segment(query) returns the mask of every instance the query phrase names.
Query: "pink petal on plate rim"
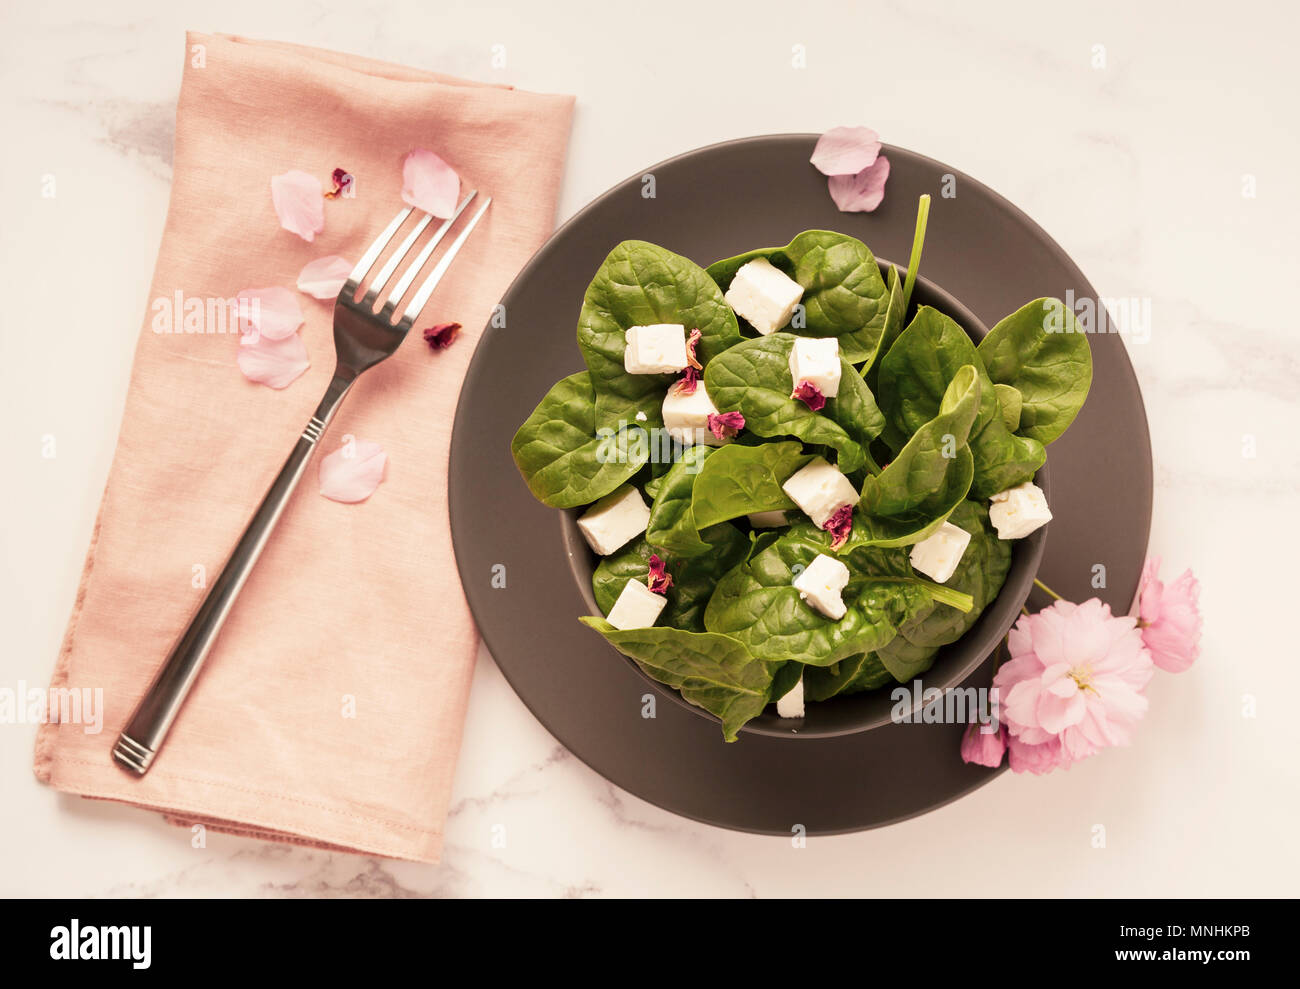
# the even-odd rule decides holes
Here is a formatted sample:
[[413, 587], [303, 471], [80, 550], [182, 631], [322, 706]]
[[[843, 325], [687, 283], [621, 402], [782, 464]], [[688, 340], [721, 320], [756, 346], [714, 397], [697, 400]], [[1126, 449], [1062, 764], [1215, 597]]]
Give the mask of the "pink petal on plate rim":
[[828, 176], [856, 175], [876, 161], [882, 146], [877, 133], [869, 127], [836, 127], [823, 134], [818, 140], [810, 161], [819, 171]]
[[297, 279], [297, 288], [302, 292], [320, 300], [330, 300], [337, 297], [351, 272], [353, 265], [339, 255], [329, 255], [310, 262], [302, 269]]
[[404, 202], [440, 218], [449, 217], [454, 211], [459, 198], [460, 178], [453, 168], [436, 153], [423, 148], [410, 151], [403, 161], [403, 186], [401, 195]]
[[886, 182], [890, 172], [890, 164], [888, 158], [882, 155], [876, 159], [875, 163], [854, 176], [833, 176], [828, 179], [828, 187], [831, 197], [841, 212], [870, 212], [875, 210], [883, 200]]
[[274, 286], [264, 288], [246, 289], [239, 292], [236, 297], [240, 332], [245, 337], [257, 336], [273, 340], [283, 340], [294, 334], [303, 323], [304, 319], [297, 297], [290, 289]]
[[283, 228], [310, 242], [324, 229], [324, 190], [319, 180], [314, 176], [300, 170], [292, 170], [271, 178], [271, 190], [274, 209]]
[[328, 499], [349, 504], [364, 501], [373, 493], [384, 478], [386, 472], [387, 454], [378, 444], [371, 441], [353, 439], [346, 442], [332, 453], [322, 458], [319, 468], [319, 481], [320, 493]]
[[311, 366], [305, 344], [296, 333], [277, 341], [264, 336], [241, 339], [236, 360], [240, 370], [250, 381], [278, 389], [288, 386]]

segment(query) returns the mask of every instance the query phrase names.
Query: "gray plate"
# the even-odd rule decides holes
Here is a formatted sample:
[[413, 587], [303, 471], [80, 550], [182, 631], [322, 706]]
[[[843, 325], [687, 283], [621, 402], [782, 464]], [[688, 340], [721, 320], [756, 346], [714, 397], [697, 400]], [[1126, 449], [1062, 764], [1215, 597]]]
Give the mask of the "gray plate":
[[[800, 824], [812, 835], [853, 831], [902, 820], [954, 800], [990, 779], [997, 772], [964, 765], [957, 756], [962, 726], [892, 724], [853, 734], [799, 740], [749, 733], [730, 746], [721, 741], [717, 725], [655, 695], [640, 673], [576, 618], [589, 609], [566, 559], [561, 514], [534, 501], [511, 461], [508, 442], [554, 381], [583, 367], [574, 337], [585, 286], [613, 245], [629, 237], [655, 242], [704, 264], [756, 247], [784, 243], [804, 228], [834, 229], [859, 237], [880, 257], [908, 257], [918, 195], [934, 196], [921, 271], [989, 325], [1034, 297], [1097, 294], [1059, 246], [1020, 211], [977, 181], [923, 156], [887, 146], [892, 168], [885, 201], [874, 214], [841, 214], [833, 207], [823, 178], [807, 162], [817, 135], [777, 135], [733, 141], [689, 152], [633, 176], [594, 201], [556, 233], [522, 271], [504, 298], [507, 326], [486, 329], [467, 376], [456, 419], [450, 458], [449, 491], [453, 539], [465, 592], [489, 651], [527, 706], [562, 743], [611, 782], [665, 809], [722, 827], [785, 835]], [[1124, 612], [1134, 596], [1147, 542], [1153, 489], [1150, 444], [1141, 396], [1123, 345], [1116, 335], [1092, 336], [1094, 378], [1091, 396], [1070, 431], [1049, 449], [1054, 514], [1041, 571], [1043, 580], [1075, 601], [1096, 595]], [[969, 676], [966, 686], [988, 686], [994, 665], [991, 657]], [[643, 174], [655, 176], [655, 199], [643, 198]], [[955, 178], [955, 198], [941, 197], [945, 175]], [[655, 718], [642, 717], [647, 696], [655, 699]], [[1104, 567], [1105, 588], [1092, 587], [1097, 566]]]

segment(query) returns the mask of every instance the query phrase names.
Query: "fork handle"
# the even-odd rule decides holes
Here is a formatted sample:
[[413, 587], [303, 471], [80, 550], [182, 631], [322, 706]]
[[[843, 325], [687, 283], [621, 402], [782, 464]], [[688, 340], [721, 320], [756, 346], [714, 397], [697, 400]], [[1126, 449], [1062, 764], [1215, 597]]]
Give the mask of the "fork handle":
[[161, 747], [247, 579], [303, 475], [315, 447], [356, 377], [336, 373], [322, 400], [248, 524], [221, 571], [154, 678], [113, 749], [113, 758], [132, 772], [143, 777]]

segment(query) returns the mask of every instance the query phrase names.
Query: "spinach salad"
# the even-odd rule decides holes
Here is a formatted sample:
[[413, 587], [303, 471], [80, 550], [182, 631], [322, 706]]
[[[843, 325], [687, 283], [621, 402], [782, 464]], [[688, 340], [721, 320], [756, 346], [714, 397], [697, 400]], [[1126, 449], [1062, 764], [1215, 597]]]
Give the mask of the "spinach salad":
[[627, 240], [612, 249], [585, 293], [576, 336], [587, 369], [558, 381], [516, 433], [511, 454], [535, 498], [556, 509], [584, 509], [577, 525], [600, 558], [591, 584], [604, 618], [581, 618], [651, 677], [720, 719], [726, 741], [773, 702], [780, 717], [802, 717], [805, 703], [909, 681], [929, 668], [940, 648], [961, 638], [998, 594], [1010, 568], [1012, 544], [1052, 517], [1033, 477], [1088, 395], [1092, 372], [1089, 344], [1064, 303], [1035, 299], [997, 323], [977, 345], [956, 321], [931, 306], [909, 306], [929, 207], [923, 196], [909, 270], [883, 272], [868, 247], [850, 235], [807, 230], [784, 246], [753, 251], [702, 267], [655, 244]]

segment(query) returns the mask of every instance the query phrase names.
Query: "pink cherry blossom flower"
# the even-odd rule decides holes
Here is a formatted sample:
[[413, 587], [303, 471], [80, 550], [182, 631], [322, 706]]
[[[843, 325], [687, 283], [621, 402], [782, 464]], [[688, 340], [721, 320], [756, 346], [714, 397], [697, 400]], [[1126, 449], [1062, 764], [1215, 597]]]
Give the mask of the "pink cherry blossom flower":
[[1141, 577], [1139, 593], [1139, 625], [1142, 637], [1157, 667], [1168, 672], [1183, 672], [1198, 658], [1203, 621], [1198, 607], [1199, 583], [1189, 569], [1170, 585], [1166, 585], [1158, 578], [1161, 557], [1151, 557], [1146, 563]]
[[1030, 744], [1013, 735], [1008, 734], [1006, 739], [1008, 764], [1013, 772], [1043, 775], [1058, 768], [1069, 769], [1071, 759], [1065, 754], [1059, 737], [1039, 744]]
[[882, 155], [871, 165], [855, 175], [836, 175], [828, 178], [828, 189], [835, 204], [841, 212], [872, 212], [881, 204], [890, 171], [890, 160]]
[[961, 757], [963, 762], [993, 768], [1000, 766], [1006, 749], [1006, 726], [999, 725], [996, 731], [986, 733], [982, 730], [984, 726], [977, 722], [972, 722], [964, 734], [961, 745]]
[[455, 210], [459, 195], [460, 179], [455, 170], [437, 154], [427, 149], [416, 149], [407, 154], [403, 163], [403, 186], [401, 195], [404, 202], [440, 218], [450, 217]]
[[816, 145], [810, 161], [822, 174], [829, 176], [856, 175], [873, 164], [877, 159], [882, 145], [876, 132], [866, 126], [852, 127], [834, 127], [822, 135]]
[[1060, 600], [1038, 614], [1020, 618], [1008, 636], [1009, 659], [994, 676], [1012, 751], [1012, 769], [1019, 763], [1024, 771], [1039, 772], [1085, 758], [1106, 746], [1127, 744], [1148, 703], [1143, 691], [1155, 670], [1133, 617], [1115, 617], [1106, 603], [1094, 598], [1080, 604]]
[[364, 501], [373, 493], [384, 478], [388, 459], [384, 450], [375, 442], [363, 440], [350, 439], [334, 451], [322, 459], [319, 468], [319, 490], [324, 497], [342, 503], [353, 503]]
[[282, 227], [310, 242], [324, 229], [324, 198], [321, 183], [315, 176], [300, 170], [292, 170], [271, 178], [271, 190], [274, 209]]

